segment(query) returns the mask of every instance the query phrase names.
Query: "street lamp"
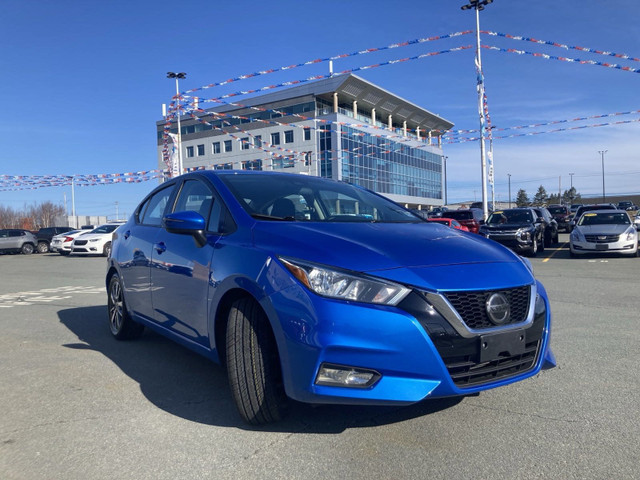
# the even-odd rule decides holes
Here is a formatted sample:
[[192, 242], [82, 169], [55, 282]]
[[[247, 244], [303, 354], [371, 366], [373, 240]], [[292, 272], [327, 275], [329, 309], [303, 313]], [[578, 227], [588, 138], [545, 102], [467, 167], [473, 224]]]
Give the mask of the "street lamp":
[[176, 73], [174, 72], [167, 72], [167, 78], [171, 78], [175, 79], [176, 89], [176, 109], [177, 117], [178, 139], [178, 173], [179, 175], [183, 173], [183, 167], [182, 146], [181, 139], [180, 108], [180, 100], [179, 83], [179, 79], [183, 79], [187, 77], [185, 72]]
[[569, 191], [571, 203], [572, 205], [573, 203], [574, 196], [573, 191], [573, 181], [572, 181], [574, 173], [569, 173], [570, 177], [570, 191]]
[[604, 156], [607, 151], [608, 153], [608, 150], [603, 150], [598, 152], [601, 154], [602, 164], [602, 203], [605, 203], [605, 181], [604, 160]]
[[462, 10], [476, 9], [476, 56], [475, 60], [477, 75], [478, 107], [480, 126], [481, 173], [482, 177], [482, 190], [483, 216], [486, 221], [488, 216], [486, 160], [484, 139], [485, 137], [485, 120], [483, 104], [484, 92], [484, 86], [481, 59], [480, 28], [479, 19], [479, 11], [483, 10], [486, 5], [493, 2], [493, 0], [469, 0], [469, 3], [461, 7]]
[[508, 184], [509, 204], [509, 208], [511, 208], [511, 174], [507, 174], [508, 176]]

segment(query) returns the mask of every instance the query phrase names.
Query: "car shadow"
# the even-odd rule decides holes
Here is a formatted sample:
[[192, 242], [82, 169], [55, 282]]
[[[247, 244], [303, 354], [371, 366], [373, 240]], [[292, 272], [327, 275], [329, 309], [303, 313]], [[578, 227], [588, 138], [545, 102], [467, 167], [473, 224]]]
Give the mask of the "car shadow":
[[62, 345], [66, 348], [99, 352], [113, 362], [124, 373], [139, 384], [141, 391], [152, 404], [173, 415], [198, 423], [259, 431], [321, 433], [339, 433], [349, 428], [360, 428], [400, 422], [414, 418], [432, 414], [456, 405], [462, 401], [463, 397], [428, 400], [408, 406], [392, 406], [388, 407], [329, 405], [314, 406], [291, 401], [287, 418], [278, 423], [257, 427], [247, 425], [240, 417], [235, 408], [224, 368], [148, 329], [138, 341], [118, 341], [113, 338], [108, 327], [106, 306], [90, 306], [62, 310], [58, 312], [60, 322], [78, 337], [78, 342]]

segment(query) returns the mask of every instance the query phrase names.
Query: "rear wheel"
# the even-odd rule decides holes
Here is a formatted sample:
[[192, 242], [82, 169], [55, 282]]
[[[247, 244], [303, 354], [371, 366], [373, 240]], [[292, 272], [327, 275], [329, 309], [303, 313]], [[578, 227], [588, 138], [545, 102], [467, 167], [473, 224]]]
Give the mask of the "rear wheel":
[[267, 318], [261, 308], [253, 299], [245, 298], [234, 302], [229, 312], [226, 337], [226, 350], [227, 368], [231, 390], [240, 415], [249, 423], [256, 425], [278, 421], [283, 417], [288, 403], [284, 390], [280, 365], [275, 339]]
[[37, 246], [37, 249], [38, 253], [48, 253], [49, 251], [49, 244], [48, 244], [45, 242], [39, 242]]
[[33, 253], [35, 249], [33, 244], [28, 243], [24, 243], [21, 249], [21, 253], [27, 255], [29, 255]]
[[109, 325], [112, 335], [119, 340], [123, 340], [139, 338], [144, 330], [144, 326], [132, 320], [128, 313], [126, 308], [122, 286], [119, 276], [115, 273], [109, 282], [108, 295], [108, 305]]

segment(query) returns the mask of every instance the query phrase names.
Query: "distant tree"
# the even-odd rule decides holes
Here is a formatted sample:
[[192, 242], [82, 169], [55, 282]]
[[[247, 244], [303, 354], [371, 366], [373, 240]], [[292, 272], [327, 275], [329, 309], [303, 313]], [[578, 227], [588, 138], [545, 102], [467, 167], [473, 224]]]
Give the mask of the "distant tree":
[[540, 185], [535, 195], [534, 195], [532, 203], [536, 206], [543, 206], [547, 204], [548, 204], [548, 200], [549, 198], [547, 193], [546, 190], [543, 185]]
[[520, 189], [517, 193], [516, 200], [516, 204], [519, 208], [520, 207], [528, 206], [530, 202], [529, 198], [525, 190], [524, 189]]
[[563, 196], [563, 203], [567, 204], [568, 205], [576, 203], [581, 203], [582, 201], [581, 195], [579, 194], [575, 188], [576, 187], [572, 187], [569, 189], [564, 191]]
[[56, 205], [51, 202], [47, 201], [40, 204], [25, 205], [24, 210], [20, 211], [15, 210], [9, 207], [0, 206], [0, 228], [22, 228], [32, 230], [37, 230], [43, 227], [55, 226], [55, 217], [64, 216], [65, 212], [63, 205]]
[[560, 204], [561, 202], [561, 198], [559, 194], [550, 194], [548, 198], [548, 204]]

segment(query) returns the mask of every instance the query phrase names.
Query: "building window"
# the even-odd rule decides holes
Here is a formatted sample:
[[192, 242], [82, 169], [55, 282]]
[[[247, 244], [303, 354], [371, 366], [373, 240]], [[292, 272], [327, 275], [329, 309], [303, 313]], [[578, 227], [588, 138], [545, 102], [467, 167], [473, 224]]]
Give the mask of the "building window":
[[204, 156], [205, 154], [205, 146], [204, 144], [201, 144], [197, 145], [197, 155], [200, 156]]
[[293, 130], [288, 130], [284, 132], [285, 136], [285, 143], [293, 143], [294, 139]]
[[232, 150], [232, 141], [230, 140], [225, 140], [224, 143], [224, 152], [231, 152]]
[[212, 143], [212, 153], [215, 154], [220, 154], [221, 152], [220, 146], [220, 142], [216, 142]]
[[214, 170], [232, 170], [233, 168], [233, 164], [231, 163], [223, 163], [225, 164], [220, 164], [214, 165]]
[[250, 148], [249, 139], [248, 137], [242, 137], [241, 140], [242, 150], [247, 150]]
[[188, 159], [189, 158], [194, 157], [194, 147], [192, 146], [188, 146], [187, 148], [186, 146], [186, 151]]
[[254, 146], [257, 148], [261, 148], [262, 146], [262, 136], [260, 135], [255, 135], [254, 138]]
[[275, 133], [271, 133], [271, 144], [274, 145], [280, 145], [280, 133], [278, 132], [273, 132]]
[[304, 140], [307, 141], [311, 140], [311, 129], [307, 127], [305, 128], [304, 129]]
[[242, 162], [242, 169], [245, 170], [262, 170], [262, 160], [255, 160], [253, 161], [246, 161]]

